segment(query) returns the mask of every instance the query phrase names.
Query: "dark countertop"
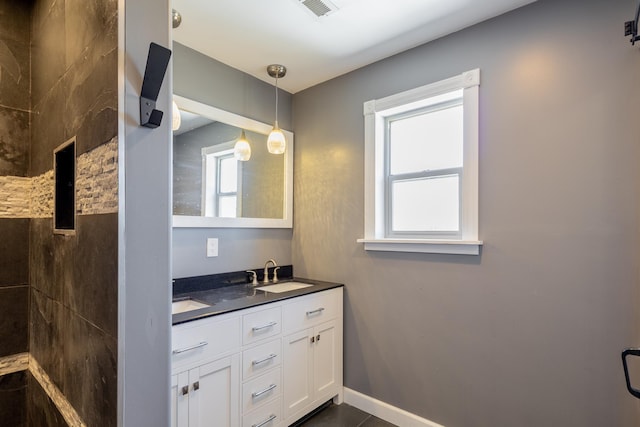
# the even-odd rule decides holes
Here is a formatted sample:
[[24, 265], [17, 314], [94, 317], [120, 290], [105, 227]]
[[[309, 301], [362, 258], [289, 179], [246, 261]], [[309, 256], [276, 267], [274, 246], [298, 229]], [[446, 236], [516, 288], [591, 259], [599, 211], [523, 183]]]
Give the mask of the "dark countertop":
[[202, 290], [193, 290], [181, 293], [173, 293], [173, 300], [190, 299], [212, 305], [208, 307], [172, 315], [172, 324], [175, 325], [222, 314], [283, 300], [323, 291], [330, 289], [344, 286], [343, 284], [313, 280], [303, 278], [282, 279], [278, 284], [293, 281], [313, 284], [313, 286], [287, 292], [275, 293], [257, 290], [256, 287], [265, 286], [261, 284], [254, 287], [250, 284], [234, 284]]

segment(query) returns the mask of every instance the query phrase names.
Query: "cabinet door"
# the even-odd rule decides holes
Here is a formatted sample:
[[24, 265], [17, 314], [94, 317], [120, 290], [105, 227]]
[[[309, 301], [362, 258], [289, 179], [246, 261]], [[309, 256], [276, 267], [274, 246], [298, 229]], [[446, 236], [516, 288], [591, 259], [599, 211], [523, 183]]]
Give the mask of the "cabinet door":
[[285, 419], [289, 419], [292, 415], [301, 410], [313, 400], [313, 347], [314, 343], [310, 342], [313, 336], [313, 329], [308, 329], [289, 335], [284, 338], [283, 345], [284, 385], [283, 389], [284, 409], [284, 415]]
[[189, 371], [190, 394], [189, 407], [189, 427], [235, 427], [239, 425], [239, 396], [240, 370], [239, 355], [236, 354], [195, 368]]
[[313, 359], [314, 358], [313, 376], [314, 380], [313, 388], [314, 390], [314, 399], [318, 399], [324, 396], [330, 397], [336, 392], [340, 373], [340, 351], [338, 343], [340, 334], [337, 329], [337, 321], [333, 320], [325, 323], [314, 328], [315, 339]]
[[188, 394], [189, 386], [189, 376], [187, 371], [171, 376], [171, 427], [188, 427], [188, 410], [189, 398]]

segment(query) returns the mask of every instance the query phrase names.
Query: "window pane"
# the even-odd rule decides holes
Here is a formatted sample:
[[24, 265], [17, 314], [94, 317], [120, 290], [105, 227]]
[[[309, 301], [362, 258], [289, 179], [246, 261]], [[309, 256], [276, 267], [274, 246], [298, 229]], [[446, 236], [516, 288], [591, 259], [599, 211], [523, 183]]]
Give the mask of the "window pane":
[[457, 167], [463, 166], [463, 108], [461, 104], [444, 109], [428, 112], [400, 119], [393, 119], [389, 120], [390, 171], [391, 175]]
[[237, 172], [238, 162], [233, 156], [220, 159], [220, 182], [219, 184], [221, 193], [228, 193], [237, 192]]
[[424, 232], [459, 231], [459, 175], [449, 175], [448, 176], [398, 181], [392, 182], [392, 232], [407, 232], [411, 231]]
[[222, 196], [218, 198], [219, 206], [219, 211], [218, 216], [221, 217], [236, 218], [236, 212], [237, 196]]

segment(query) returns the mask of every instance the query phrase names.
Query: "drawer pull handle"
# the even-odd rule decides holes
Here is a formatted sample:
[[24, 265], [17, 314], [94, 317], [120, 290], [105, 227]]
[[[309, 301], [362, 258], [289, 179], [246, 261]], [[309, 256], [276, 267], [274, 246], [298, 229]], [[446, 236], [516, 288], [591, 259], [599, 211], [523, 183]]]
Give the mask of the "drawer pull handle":
[[277, 387], [277, 385], [275, 384], [271, 384], [270, 386], [261, 391], [252, 393], [252, 398], [254, 398], [254, 399], [271, 391]]
[[264, 421], [257, 424], [253, 424], [252, 427], [262, 427], [269, 423], [270, 422], [276, 419], [278, 417], [274, 414], [272, 414], [269, 418]]
[[188, 347], [180, 349], [173, 350], [172, 353], [174, 354], [178, 354], [193, 350], [204, 347], [204, 346], [208, 345], [208, 342], [204, 342], [204, 341], [198, 344]]
[[262, 326], [256, 326], [252, 328], [253, 332], [256, 332], [273, 327], [273, 326], [277, 325], [277, 322], [271, 322]]
[[270, 355], [262, 359], [252, 361], [252, 365], [258, 365], [269, 361], [277, 357], [277, 355], [275, 354], [270, 354]]
[[325, 310], [324, 306], [319, 308], [315, 310], [305, 312], [307, 316], [311, 316], [315, 314], [318, 314]]

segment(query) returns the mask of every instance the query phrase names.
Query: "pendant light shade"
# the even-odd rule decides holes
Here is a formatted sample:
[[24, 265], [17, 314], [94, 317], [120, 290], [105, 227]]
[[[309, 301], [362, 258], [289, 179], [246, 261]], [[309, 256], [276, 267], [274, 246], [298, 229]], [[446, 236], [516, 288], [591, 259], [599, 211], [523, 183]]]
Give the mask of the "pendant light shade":
[[287, 71], [285, 66], [277, 64], [272, 64], [267, 67], [267, 71], [270, 76], [276, 79], [275, 86], [275, 119], [274, 126], [268, 137], [267, 146], [269, 153], [274, 154], [283, 154], [286, 149], [286, 139], [284, 134], [278, 125], [278, 79], [284, 77]]
[[237, 160], [242, 161], [248, 161], [251, 156], [251, 147], [246, 137], [245, 132], [243, 129], [241, 135], [234, 145], [234, 156]]
[[276, 120], [273, 128], [268, 137], [267, 146], [269, 153], [276, 154], [284, 154], [286, 147], [286, 141], [285, 136], [281, 129], [279, 128], [277, 120]]
[[174, 99], [172, 102], [172, 130], [175, 131], [179, 129], [181, 125], [181, 116], [180, 111], [177, 104], [176, 103]]

